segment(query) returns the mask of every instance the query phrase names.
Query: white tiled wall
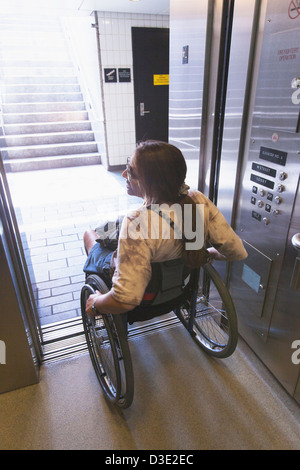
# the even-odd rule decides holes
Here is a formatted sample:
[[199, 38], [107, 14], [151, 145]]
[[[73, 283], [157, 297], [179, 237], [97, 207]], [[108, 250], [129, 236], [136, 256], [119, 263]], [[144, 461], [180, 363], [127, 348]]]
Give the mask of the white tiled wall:
[[98, 12], [102, 73], [104, 68], [131, 68], [131, 83], [105, 83], [103, 78], [103, 84], [104, 88], [103, 93], [105, 112], [108, 152], [107, 159], [109, 167], [126, 164], [127, 159], [134, 152], [136, 139], [135, 138], [134, 93], [131, 27], [169, 27], [169, 16], [161, 15], [138, 14], [107, 12]]

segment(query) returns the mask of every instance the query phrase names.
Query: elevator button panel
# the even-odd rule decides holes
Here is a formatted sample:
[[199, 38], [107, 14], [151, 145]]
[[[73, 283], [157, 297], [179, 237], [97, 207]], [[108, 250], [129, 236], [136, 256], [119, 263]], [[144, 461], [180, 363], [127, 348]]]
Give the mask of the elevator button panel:
[[251, 205], [255, 207], [256, 210], [251, 211], [252, 218], [259, 222], [263, 222], [263, 224], [267, 226], [271, 224], [274, 216], [276, 218], [280, 213], [279, 206], [284, 203], [284, 193], [286, 189], [284, 184], [281, 183], [286, 180], [287, 180], [288, 176], [287, 172], [281, 170], [279, 166], [285, 166], [287, 159], [287, 152], [280, 151], [261, 146], [258, 158], [271, 163], [266, 165], [256, 161], [252, 162], [251, 169], [250, 179], [253, 184], [252, 189], [252, 194], [250, 198]]
[[[261, 47], [252, 54], [256, 72], [255, 80], [251, 80], [251, 107], [247, 102], [243, 110], [248, 118], [245, 136], [247, 140], [242, 157], [240, 174], [242, 181], [238, 181], [235, 197], [236, 208], [234, 226], [244, 242], [248, 257], [241, 262], [232, 263], [229, 275], [230, 282], [229, 287], [236, 308], [239, 324], [239, 332], [243, 338], [284, 387], [300, 404], [300, 389], [299, 366], [293, 363], [291, 345], [294, 339], [300, 340], [299, 294], [300, 290], [300, 252], [294, 248], [292, 237], [300, 231], [299, 221], [300, 209], [299, 176], [300, 152], [299, 82], [300, 49], [299, 44], [300, 16], [296, 19], [298, 1], [267, 0], [264, 4], [259, 16], [260, 26], [254, 39], [259, 41]], [[224, 185], [228, 186], [228, 179], [224, 177]], [[259, 201], [265, 204], [259, 208]]]

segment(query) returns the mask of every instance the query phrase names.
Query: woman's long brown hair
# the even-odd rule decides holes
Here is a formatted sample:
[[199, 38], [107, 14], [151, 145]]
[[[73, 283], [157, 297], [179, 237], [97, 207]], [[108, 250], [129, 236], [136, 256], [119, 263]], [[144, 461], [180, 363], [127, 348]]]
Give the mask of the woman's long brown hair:
[[176, 147], [165, 142], [149, 140], [138, 144], [135, 154], [135, 163], [141, 188], [144, 193], [144, 198], [148, 204], [173, 203], [178, 202], [180, 189], [185, 180], [187, 168], [185, 160], [180, 150]]

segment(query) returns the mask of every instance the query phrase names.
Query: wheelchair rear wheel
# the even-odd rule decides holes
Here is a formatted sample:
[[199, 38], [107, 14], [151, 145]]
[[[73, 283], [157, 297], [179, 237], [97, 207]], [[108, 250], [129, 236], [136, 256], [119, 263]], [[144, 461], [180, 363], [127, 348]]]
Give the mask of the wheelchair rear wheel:
[[98, 275], [91, 275], [87, 277], [86, 283], [83, 287], [81, 293], [81, 310], [85, 334], [90, 355], [95, 372], [101, 386], [107, 398], [113, 403], [122, 408], [126, 408], [130, 406], [133, 400], [134, 386], [133, 372], [130, 352], [128, 344], [126, 330], [121, 315], [101, 314], [94, 317], [89, 316], [85, 310], [86, 301], [90, 294], [97, 290], [104, 294], [109, 290], [104, 281]]
[[180, 312], [185, 325], [191, 334], [195, 342], [210, 355], [221, 358], [229, 357], [236, 349], [238, 338], [237, 318], [235, 308], [231, 297], [221, 277], [212, 265], [208, 264], [200, 269], [199, 286], [197, 296], [193, 301], [195, 306], [190, 305], [188, 309], [182, 308]]

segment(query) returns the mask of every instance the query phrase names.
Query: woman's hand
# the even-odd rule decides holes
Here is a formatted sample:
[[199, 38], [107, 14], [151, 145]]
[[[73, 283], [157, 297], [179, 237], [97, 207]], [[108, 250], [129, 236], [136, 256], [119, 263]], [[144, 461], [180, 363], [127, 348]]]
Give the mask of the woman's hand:
[[100, 300], [96, 303], [99, 305], [95, 305], [96, 309], [99, 309], [99, 314], [119, 314], [127, 312], [133, 309], [136, 305], [116, 301], [113, 297], [111, 291], [104, 294], [102, 294], [98, 291], [96, 291], [95, 294], [91, 294], [88, 298], [86, 302], [86, 310], [87, 314], [91, 316], [96, 316], [95, 312], [92, 307], [95, 302], [98, 298]]
[[98, 291], [96, 291], [95, 294], [91, 294], [87, 300], [86, 305], [86, 310], [87, 314], [91, 316], [95, 316], [95, 313], [92, 307], [97, 298], [101, 296], [102, 294]]
[[206, 250], [208, 251], [210, 255], [212, 260], [225, 261], [226, 259], [227, 258], [223, 255], [217, 250], [213, 247], [211, 247]]

